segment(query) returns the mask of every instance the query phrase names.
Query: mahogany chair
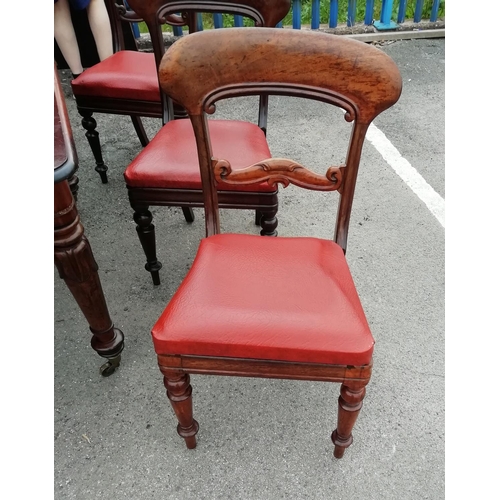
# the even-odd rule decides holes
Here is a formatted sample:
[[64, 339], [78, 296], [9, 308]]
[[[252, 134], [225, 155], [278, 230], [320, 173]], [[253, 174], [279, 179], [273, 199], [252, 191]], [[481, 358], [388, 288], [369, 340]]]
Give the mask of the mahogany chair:
[[[195, 447], [199, 424], [193, 419], [190, 374], [242, 376], [337, 382], [341, 383], [337, 427], [332, 434], [335, 457], [341, 458], [352, 441], [352, 430], [361, 407], [372, 369], [373, 338], [345, 258], [350, 213], [363, 144], [368, 127], [376, 116], [396, 103], [401, 93], [402, 81], [396, 64], [378, 48], [350, 39], [317, 32], [247, 28], [196, 33], [177, 42], [165, 55], [160, 66], [160, 83], [164, 91], [187, 110], [196, 137], [204, 197], [206, 233], [190, 270], [152, 329], [152, 337], [167, 393], [179, 423], [177, 429], [189, 449]], [[292, 160], [280, 158], [268, 159], [236, 171], [226, 157], [216, 155], [207, 113], [213, 112], [215, 102], [224, 98], [257, 94], [261, 91], [322, 101], [345, 109], [345, 120], [353, 123], [345, 165], [330, 166], [325, 175], [319, 175]], [[244, 234], [219, 234], [218, 192], [215, 186], [222, 182], [232, 185], [256, 183], [291, 184], [314, 190], [339, 191], [339, 200], [334, 241], [308, 237], [263, 238]]]
[[[203, 207], [202, 185], [197, 159], [195, 138], [189, 120], [169, 120], [172, 115], [172, 99], [163, 93], [165, 114], [164, 119], [165, 124], [147, 146], [141, 151], [124, 172], [130, 203], [133, 209], [137, 232], [146, 257], [146, 270], [150, 272], [155, 286], [160, 284], [159, 271], [163, 265], [157, 260], [155, 234], [150, 206], [181, 206], [187, 223], [194, 220], [193, 207]], [[188, 20], [198, 12], [219, 12], [247, 16], [259, 27], [275, 27], [278, 22], [283, 19], [290, 9], [290, 0], [200, 0], [196, 1], [176, 0], [129, 0], [128, 4], [147, 24], [155, 50], [157, 65], [164, 53], [164, 44], [160, 24], [176, 12], [181, 11]], [[271, 157], [266, 137], [268, 97], [263, 91], [259, 98], [258, 124], [237, 120], [211, 120], [210, 127], [215, 150], [232, 161], [234, 169]], [[255, 223], [261, 225], [261, 236], [277, 236], [278, 188], [265, 183], [250, 186], [234, 186], [223, 184], [219, 185], [220, 192], [219, 199], [221, 208], [256, 210]]]
[[[107, 172], [108, 168], [103, 159], [97, 124], [93, 114], [98, 113], [124, 115], [130, 116], [140, 142], [143, 147], [148, 144], [149, 140], [142, 124], [141, 117], [163, 118], [164, 114], [158, 82], [157, 68], [154, 54], [126, 49], [123, 27], [129, 23], [142, 21], [133, 12], [125, 9], [123, 0], [105, 0], [109, 16], [113, 40], [113, 55], [87, 69], [71, 82], [72, 88], [78, 111], [82, 117], [82, 123], [96, 162], [95, 169], [99, 174], [103, 183], [108, 183]], [[170, 24], [182, 26], [187, 25], [188, 19], [175, 15], [169, 18]]]
[[[158, 42], [158, 38], [154, 37], [154, 54], [126, 48], [123, 30], [125, 24], [142, 22], [142, 18], [129, 8], [125, 8], [123, 0], [104, 0], [109, 14], [113, 41], [113, 55], [87, 69], [71, 82], [78, 110], [81, 116], [84, 129], [96, 162], [95, 170], [99, 173], [102, 183], [108, 183], [107, 171], [108, 167], [104, 161], [94, 113], [129, 115], [142, 147], [146, 146], [149, 141], [140, 117], [162, 118], [164, 124], [167, 120], [164, 98], [161, 94], [158, 83], [157, 66], [164, 51], [164, 41]], [[167, 3], [175, 4], [176, 10], [163, 19], [161, 23], [173, 26], [187, 26], [190, 32], [195, 32], [197, 27], [195, 10], [187, 14], [184, 6], [197, 4], [204, 8], [205, 1], [194, 2], [185, 0], [165, 2], [147, 0], [136, 2], [125, 2], [130, 6], [141, 7], [139, 10]], [[262, 0], [248, 2], [251, 10], [254, 3], [258, 11], [269, 17], [270, 23], [276, 18], [276, 24], [285, 16], [290, 8], [290, 0], [275, 0], [267, 2]], [[185, 117], [184, 110], [174, 105], [174, 112], [177, 117]], [[246, 3], [241, 0], [230, 0], [229, 5]], [[184, 12], [181, 16], [176, 12]]]

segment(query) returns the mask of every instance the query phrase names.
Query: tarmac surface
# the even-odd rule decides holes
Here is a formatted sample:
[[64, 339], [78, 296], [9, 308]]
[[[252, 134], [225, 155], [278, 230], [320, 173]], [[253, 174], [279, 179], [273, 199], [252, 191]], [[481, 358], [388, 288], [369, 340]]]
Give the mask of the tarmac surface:
[[[69, 87], [69, 71], [60, 71], [79, 158], [78, 210], [95, 257], [111, 317], [126, 339], [120, 368], [110, 377], [101, 377], [98, 370], [103, 361], [91, 348], [89, 327], [64, 282], [54, 273], [54, 496], [55, 500], [84, 499], [310, 499], [437, 500], [445, 498], [444, 301], [444, 227], [368, 141], [364, 148], [351, 221], [347, 258], [376, 342], [373, 375], [353, 434], [354, 441], [341, 460], [334, 459], [330, 435], [336, 424], [339, 384], [192, 375], [194, 416], [200, 424], [197, 449], [189, 451], [176, 431], [177, 422], [165, 393], [149, 331], [188, 270], [204, 232], [203, 209], [195, 210], [196, 222], [187, 225], [179, 208], [153, 207], [159, 261], [163, 263], [160, 286], [155, 287], [144, 268], [145, 258], [137, 237], [122, 172], [142, 148], [128, 116], [95, 115], [110, 183], [101, 184]], [[399, 40], [379, 47], [393, 57], [402, 72], [404, 85], [401, 100], [374, 123], [434, 190], [444, 199], [444, 109], [445, 39]], [[340, 112], [322, 103], [274, 97], [270, 99], [268, 138], [273, 155], [293, 158], [320, 172], [342, 160], [349, 129]], [[280, 193], [279, 235], [333, 237], [336, 193], [311, 193], [291, 186]], [[257, 120], [256, 99], [247, 98], [219, 104], [215, 117]], [[258, 234], [251, 211], [222, 211], [222, 231]], [[144, 120], [150, 137], [160, 128], [160, 120]]]

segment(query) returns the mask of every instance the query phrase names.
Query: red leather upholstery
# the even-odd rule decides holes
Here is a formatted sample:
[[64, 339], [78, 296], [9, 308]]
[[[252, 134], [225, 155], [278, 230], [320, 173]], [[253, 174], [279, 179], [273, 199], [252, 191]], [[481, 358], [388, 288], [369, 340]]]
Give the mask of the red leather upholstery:
[[72, 88], [75, 96], [95, 96], [122, 99], [140, 100], [158, 102], [160, 101], [160, 95], [157, 71], [153, 53], [148, 53], [124, 50], [118, 52], [101, 62], [85, 70], [82, 74], [72, 81]]
[[[193, 128], [189, 119], [180, 119], [171, 121], [164, 125], [153, 139], [139, 154], [125, 170], [124, 175], [127, 185], [131, 187], [202, 189], [198, 158]], [[234, 170], [240, 169], [262, 160], [270, 158], [271, 154], [264, 134], [258, 126], [249, 122], [228, 120], [208, 120], [214, 158], [228, 160]], [[222, 190], [256, 192], [274, 192], [277, 188], [268, 184], [234, 186], [218, 183], [218, 189]]]
[[237, 234], [222, 234], [203, 239], [192, 267], [183, 282], [152, 330], [153, 343], [157, 354], [183, 354], [351, 365], [368, 365], [372, 356], [374, 342], [342, 250], [335, 242], [312, 238], [264, 238], [260, 236]]

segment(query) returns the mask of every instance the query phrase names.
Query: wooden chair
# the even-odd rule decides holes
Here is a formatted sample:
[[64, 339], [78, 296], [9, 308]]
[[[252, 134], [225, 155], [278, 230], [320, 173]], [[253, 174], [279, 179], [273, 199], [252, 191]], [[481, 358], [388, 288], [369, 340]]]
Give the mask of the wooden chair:
[[[160, 66], [160, 83], [164, 91], [187, 110], [196, 138], [203, 187], [207, 237], [202, 240], [191, 269], [152, 329], [152, 339], [169, 398], [179, 422], [177, 429], [189, 448], [195, 448], [198, 423], [193, 419], [190, 374], [242, 376], [341, 382], [337, 428], [332, 433], [335, 457], [341, 458], [352, 441], [352, 430], [365, 396], [365, 388], [371, 377], [374, 341], [345, 258], [349, 219], [362, 148], [367, 129], [376, 116], [396, 103], [401, 93], [402, 81], [396, 64], [379, 49], [348, 38], [315, 32], [247, 28], [196, 33], [177, 42], [165, 55]], [[206, 114], [212, 112], [216, 100], [237, 96], [262, 93], [279, 94], [323, 101], [344, 109], [346, 121], [353, 123], [345, 165], [330, 166], [325, 175], [320, 175], [291, 160], [274, 157], [235, 171], [227, 158], [216, 156]], [[222, 182], [232, 185], [268, 182], [295, 185], [314, 190], [339, 191], [339, 201], [334, 241], [308, 237], [263, 238], [244, 234], [219, 234], [218, 193], [216, 185]]]
[[[108, 167], [104, 162], [94, 113], [129, 115], [142, 146], [148, 145], [149, 140], [142, 124], [141, 117], [163, 118], [163, 109], [154, 54], [126, 49], [123, 27], [142, 20], [132, 12], [126, 11], [122, 0], [105, 0], [109, 16], [113, 40], [113, 55], [87, 69], [71, 82], [72, 88], [78, 111], [82, 117], [82, 123], [96, 162], [95, 169], [99, 174], [103, 183], [108, 183], [107, 173]], [[172, 24], [186, 25], [187, 21], [178, 15], [169, 19]]]
[[[142, 147], [150, 143], [140, 117], [162, 118], [165, 124], [167, 114], [158, 84], [157, 67], [164, 51], [164, 42], [158, 43], [158, 38], [154, 37], [154, 53], [141, 52], [137, 50], [127, 50], [124, 36], [123, 27], [130, 23], [142, 22], [142, 18], [130, 9], [126, 9], [123, 0], [104, 0], [109, 14], [113, 40], [113, 55], [89, 68], [71, 82], [78, 110], [81, 116], [84, 129], [96, 162], [95, 170], [99, 173], [102, 183], [108, 183], [107, 173], [108, 167], [104, 161], [94, 113], [129, 115]], [[146, 0], [138, 2], [126, 2], [130, 6], [141, 6], [139, 10], [164, 3], [174, 3], [177, 7], [176, 12], [163, 18], [161, 23], [176, 26], [187, 26], [190, 32], [196, 32], [196, 23], [195, 12], [191, 10], [189, 14], [178, 15], [186, 5], [193, 5], [192, 1], [178, 1], [162, 2]], [[269, 2], [269, 7], [264, 6], [265, 0], [250, 2], [257, 5], [257, 9], [269, 17], [270, 22], [276, 18], [276, 25], [286, 14], [290, 7], [290, 0], [279, 1], [275, 0]], [[174, 106], [174, 111], [178, 117], [184, 117], [184, 110]], [[231, 0], [228, 4], [232, 5], [246, 3], [241, 0]], [[197, 4], [203, 7], [206, 2], [202, 0]]]
[[[172, 100], [164, 93], [165, 124], [151, 142], [146, 146], [126, 169], [124, 175], [140, 241], [146, 256], [146, 270], [150, 272], [155, 286], [160, 284], [159, 271], [162, 266], [156, 255], [155, 233], [150, 206], [178, 206], [182, 208], [186, 221], [192, 222], [194, 218], [192, 207], [203, 207], [202, 187], [196, 152], [196, 142], [189, 120], [168, 120], [172, 115]], [[257, 26], [274, 27], [290, 10], [290, 0], [202, 0], [198, 1], [146, 0], [129, 0], [128, 4], [147, 24], [152, 40], [158, 65], [164, 53], [164, 45], [160, 24], [176, 12], [182, 11], [187, 20], [198, 12], [219, 12], [242, 15], [251, 18]], [[268, 96], [262, 92], [259, 103], [258, 124], [236, 120], [211, 120], [210, 126], [215, 150], [233, 162], [233, 167], [237, 168], [271, 157], [265, 134], [267, 118]], [[265, 183], [249, 186], [233, 186], [221, 184], [219, 201], [222, 208], [256, 210], [255, 223], [261, 225], [261, 236], [277, 236], [278, 188]]]

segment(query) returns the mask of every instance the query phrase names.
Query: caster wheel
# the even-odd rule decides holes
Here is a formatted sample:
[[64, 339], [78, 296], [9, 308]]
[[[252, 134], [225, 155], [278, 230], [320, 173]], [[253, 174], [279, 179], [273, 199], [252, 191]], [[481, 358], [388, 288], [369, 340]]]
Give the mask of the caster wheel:
[[109, 360], [104, 364], [100, 367], [100, 373], [103, 377], [107, 377], [113, 374], [116, 370], [120, 364], [120, 360], [121, 358], [122, 357], [118, 356], [117, 357]]
[[109, 376], [115, 372], [116, 367], [114, 366], [109, 362], [106, 363], [100, 367], [100, 374], [105, 377]]

